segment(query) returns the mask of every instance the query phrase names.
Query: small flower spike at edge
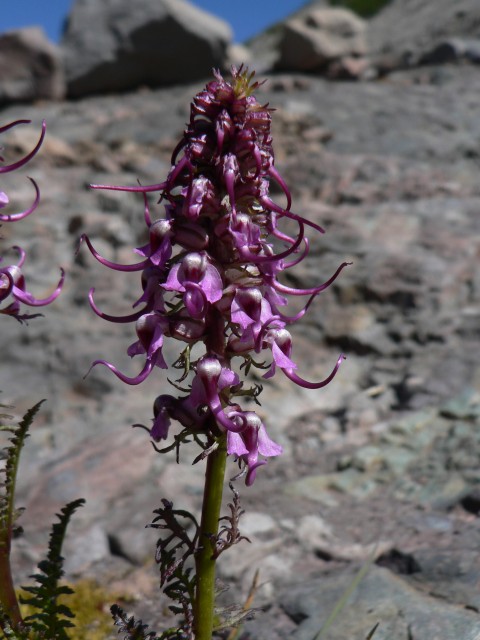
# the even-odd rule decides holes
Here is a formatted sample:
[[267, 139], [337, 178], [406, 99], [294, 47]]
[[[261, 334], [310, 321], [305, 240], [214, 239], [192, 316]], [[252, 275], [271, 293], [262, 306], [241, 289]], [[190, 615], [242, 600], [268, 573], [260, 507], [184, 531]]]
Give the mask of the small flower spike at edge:
[[[0, 629], [9, 637], [25, 637], [29, 632], [28, 627], [23, 620], [13, 579], [11, 560], [11, 544], [16, 527], [15, 520], [21, 511], [16, 509], [14, 504], [16, 479], [20, 454], [33, 419], [42, 402], [40, 402], [27, 412], [16, 429], [0, 424], [0, 431], [10, 432], [9, 445], [3, 451], [6, 462], [3, 469], [2, 494], [0, 498]], [[63, 286], [64, 274], [62, 269], [60, 280], [54, 292], [45, 298], [37, 298], [27, 290], [25, 279], [22, 271], [26, 258], [26, 252], [19, 246], [11, 247], [17, 254], [17, 261], [13, 264], [5, 264], [4, 256], [0, 255], [0, 306], [0, 314], [12, 316], [21, 323], [41, 314], [22, 314], [21, 305], [36, 307], [46, 306], [57, 298]], [[29, 178], [35, 191], [35, 196], [31, 205], [23, 211], [11, 214], [5, 212], [11, 202], [6, 192], [0, 190], [0, 223], [17, 222], [35, 212], [40, 200], [39, 188], [33, 179]], [[6, 165], [4, 157], [0, 156], [0, 175], [16, 171], [28, 163], [36, 154], [42, 145], [46, 131], [46, 123], [43, 121], [39, 140], [33, 149], [21, 159]], [[55, 603], [52, 604], [51, 589], [55, 581], [52, 577], [53, 573], [47, 572], [48, 581], [48, 614], [45, 609], [42, 614], [47, 616], [55, 610]], [[29, 124], [30, 120], [17, 120], [6, 125], [0, 126], [0, 134], [20, 125]], [[53, 533], [49, 551], [56, 550]], [[53, 567], [51, 555], [43, 565]], [[54, 573], [60, 567], [55, 566]], [[45, 587], [45, 581], [40, 584]], [[15, 635], [18, 630], [20, 635]]]
[[[38, 299], [26, 289], [26, 284], [22, 269], [25, 259], [25, 252], [19, 247], [12, 247], [19, 253], [19, 261], [15, 264], [3, 266], [4, 258], [0, 255], [0, 302], [7, 302], [6, 306], [0, 308], [0, 314], [12, 316], [20, 322], [36, 317], [41, 314], [29, 314], [21, 313], [21, 304], [33, 307], [40, 307], [48, 305], [58, 297], [63, 286], [65, 275], [61, 269], [61, 277], [54, 291], [45, 298]], [[44, 120], [38, 142], [32, 150], [22, 158], [13, 163], [0, 165], [0, 175], [14, 171], [26, 165], [38, 152], [44, 140], [46, 132], [46, 124]], [[0, 222], [8, 223], [20, 221], [35, 211], [40, 201], [40, 191], [35, 181], [29, 177], [35, 191], [35, 196], [31, 205], [23, 211], [11, 214], [0, 212]], [[6, 125], [0, 127], [0, 134], [5, 132], [19, 125], [28, 124], [30, 120], [17, 120]], [[0, 190], [0, 210], [4, 210], [10, 202], [8, 195]], [[0, 156], [0, 161], [4, 163], [4, 158]]]

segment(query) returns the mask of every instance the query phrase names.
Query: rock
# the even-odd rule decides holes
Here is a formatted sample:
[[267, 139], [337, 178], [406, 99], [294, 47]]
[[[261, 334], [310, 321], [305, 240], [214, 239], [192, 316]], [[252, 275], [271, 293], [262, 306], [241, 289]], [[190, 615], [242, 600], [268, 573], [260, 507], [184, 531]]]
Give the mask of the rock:
[[329, 66], [327, 74], [328, 78], [334, 80], [348, 80], [361, 79], [369, 70], [369, 64], [366, 58], [359, 58], [352, 56], [345, 56], [338, 60], [332, 62]]
[[310, 514], [302, 517], [297, 526], [296, 533], [303, 546], [308, 550], [313, 551], [324, 546], [327, 543], [331, 542], [333, 537], [333, 532], [331, 527], [324, 519], [316, 515]]
[[247, 537], [254, 535], [270, 533], [279, 527], [273, 518], [266, 513], [248, 511], [242, 516], [240, 526], [241, 534]]
[[383, 72], [427, 63], [443, 63], [460, 57], [469, 61], [469, 49], [474, 60], [478, 58], [479, 45], [474, 40], [479, 36], [480, 12], [480, 4], [475, 0], [459, 0], [455, 2], [448, 0], [436, 0], [435, 4], [428, 0], [394, 0], [386, 5], [382, 11], [371, 20], [368, 29], [369, 50], [375, 65]]
[[56, 45], [49, 41], [41, 27], [29, 27], [22, 29], [6, 32], [0, 36], [0, 104], [19, 102], [29, 102], [40, 99], [55, 100], [61, 100], [65, 93], [65, 83], [59, 50]]
[[471, 388], [467, 388], [462, 391], [460, 395], [449, 400], [441, 410], [442, 415], [450, 418], [467, 420], [472, 419], [480, 419], [480, 393]]
[[[66, 556], [65, 569], [71, 574], [81, 576], [89, 566], [99, 561], [103, 560], [110, 555], [110, 550], [107, 535], [101, 526], [95, 524], [85, 531], [75, 531], [75, 541], [70, 537], [66, 546]], [[74, 528], [72, 526], [72, 534]]]
[[[437, 638], [444, 640], [474, 640], [480, 633], [480, 623], [477, 613], [463, 609], [417, 591], [401, 578], [386, 569], [373, 566], [354, 591], [345, 606], [322, 637], [329, 640], [364, 640], [377, 623], [378, 627], [374, 637], [380, 640], [407, 640], [411, 638], [422, 640]], [[311, 640], [322, 628], [337, 603], [356, 578], [356, 574], [347, 573], [333, 576], [324, 576], [318, 579], [292, 587], [280, 597], [280, 603], [289, 616], [300, 623], [296, 631], [290, 637], [296, 640]]]
[[280, 53], [276, 66], [278, 70], [303, 71], [321, 73], [338, 76], [343, 75], [358, 76], [363, 70], [363, 64], [355, 64], [354, 60], [365, 55], [366, 51], [365, 30], [365, 22], [346, 9], [334, 9], [314, 8], [297, 18], [291, 19], [285, 23], [279, 45]]
[[306, 550], [314, 553], [319, 558], [328, 562], [333, 560], [348, 561], [365, 561], [379, 556], [390, 550], [391, 546], [391, 542], [378, 540], [374, 543], [364, 545], [356, 543], [349, 543], [333, 532], [332, 528], [323, 518], [313, 515], [307, 515], [302, 518], [298, 524], [296, 533], [302, 545]]
[[[272, 25], [264, 31], [247, 41], [247, 45], [252, 55], [252, 67], [259, 73], [264, 73], [272, 71], [279, 60], [280, 52], [280, 42], [282, 38], [286, 19]], [[288, 16], [287, 20], [302, 18], [307, 11], [318, 8], [324, 8], [329, 6], [328, 0], [312, 0]]]
[[442, 64], [450, 62], [462, 62], [462, 61], [480, 64], [480, 39], [472, 39], [468, 40], [459, 38], [451, 38], [437, 44], [431, 51], [427, 51], [420, 59], [420, 64]]
[[234, 43], [228, 46], [226, 56], [226, 60], [224, 66], [229, 69], [232, 66], [240, 67], [242, 64], [246, 66], [250, 67], [252, 62], [252, 55], [250, 50], [245, 45]]
[[208, 77], [213, 67], [224, 67], [227, 47], [232, 37], [229, 25], [217, 18], [195, 7], [185, 0], [141, 0], [134, 5], [126, 0], [112, 0], [101, 4], [94, 0], [76, 0], [68, 20], [62, 42], [66, 72], [68, 94], [73, 97], [96, 93], [123, 91], [144, 85], [153, 86], [187, 83]]
[[475, 548], [455, 550], [449, 549], [445, 550], [433, 548], [417, 549], [413, 555], [413, 560], [420, 571], [413, 573], [409, 581], [412, 585], [429, 589], [432, 594], [476, 611], [480, 609], [480, 595], [474, 587], [478, 582], [480, 575], [480, 561]]

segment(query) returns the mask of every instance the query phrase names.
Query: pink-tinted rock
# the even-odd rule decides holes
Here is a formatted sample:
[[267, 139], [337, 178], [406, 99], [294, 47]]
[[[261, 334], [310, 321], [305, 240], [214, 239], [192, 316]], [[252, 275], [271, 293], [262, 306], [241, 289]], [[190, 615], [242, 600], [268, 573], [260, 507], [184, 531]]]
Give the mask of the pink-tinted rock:
[[65, 91], [65, 85], [63, 71], [59, 51], [56, 45], [48, 40], [43, 30], [39, 27], [30, 27], [22, 29], [10, 31], [0, 36], [0, 103], [29, 102], [40, 99], [57, 100], [63, 98]]
[[[345, 58], [354, 58], [363, 57], [366, 53], [365, 30], [365, 22], [346, 9], [314, 8], [300, 16], [287, 21], [283, 28], [283, 34], [280, 41], [280, 56], [276, 65], [278, 69], [327, 73], [332, 64], [337, 64]], [[350, 65], [351, 73], [355, 69]]]

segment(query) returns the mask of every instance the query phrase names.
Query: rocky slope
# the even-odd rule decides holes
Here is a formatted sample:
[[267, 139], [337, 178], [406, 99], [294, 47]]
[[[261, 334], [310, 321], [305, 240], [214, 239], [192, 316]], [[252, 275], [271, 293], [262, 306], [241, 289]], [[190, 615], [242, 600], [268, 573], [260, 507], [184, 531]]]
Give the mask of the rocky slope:
[[[480, 419], [480, 189], [478, 181], [480, 84], [478, 66], [431, 66], [395, 73], [382, 81], [348, 84], [297, 75], [274, 75], [262, 90], [262, 99], [274, 106], [276, 163], [294, 193], [294, 209], [327, 227], [327, 234], [313, 245], [308, 266], [296, 273], [295, 284], [310, 286], [329, 277], [341, 260], [354, 262], [331, 289], [320, 297], [296, 329], [295, 355], [306, 378], [324, 376], [341, 350], [349, 357], [333, 384], [320, 392], [298, 390], [278, 374], [262, 394], [262, 410], [273, 438], [284, 444], [285, 455], [260, 471], [254, 487], [240, 489], [245, 514], [242, 532], [253, 541], [236, 546], [220, 563], [221, 578], [233, 586], [229, 598], [246, 596], [255, 568], [261, 569], [256, 604], [266, 610], [245, 627], [249, 639], [313, 638], [360, 566], [373, 557], [374, 563], [342, 614], [323, 638], [362, 640], [378, 621], [375, 640], [472, 640], [480, 635], [479, 599]], [[38, 126], [14, 130], [4, 141], [12, 154], [30, 148], [42, 117], [48, 121], [48, 135], [40, 155], [27, 167], [42, 189], [42, 206], [34, 216], [4, 232], [6, 244], [18, 243], [28, 250], [27, 276], [35, 293], [47, 291], [63, 265], [68, 275], [65, 291], [55, 304], [26, 328], [7, 318], [2, 321], [1, 399], [16, 406], [18, 414], [43, 396], [48, 399], [24, 452], [19, 500], [28, 509], [22, 518], [26, 534], [15, 543], [15, 561], [22, 579], [31, 572], [42, 553], [52, 515], [67, 501], [83, 495], [88, 504], [75, 518], [66, 550], [68, 577], [92, 576], [139, 599], [129, 606], [156, 628], [163, 614], [156, 600], [156, 571], [152, 561], [156, 533], [143, 529], [163, 496], [174, 500], [179, 507], [199, 509], [202, 465], [192, 466], [186, 449], [178, 466], [173, 457], [154, 454], [144, 431], [131, 431], [131, 424], [150, 420], [152, 399], [168, 385], [160, 375], [138, 388], [127, 389], [103, 368], [85, 376], [93, 359], [105, 357], [132, 374], [140, 366], [124, 353], [134, 337], [129, 326], [109, 325], [93, 315], [87, 303], [88, 288], [95, 286], [97, 303], [111, 314], [126, 312], [140, 291], [136, 276], [109, 272], [96, 263], [84, 249], [74, 254], [79, 235], [86, 231], [100, 252], [114, 261], [135, 262], [131, 248], [141, 244], [142, 198], [111, 192], [91, 192], [88, 183], [134, 184], [160, 181], [169, 169], [169, 156], [186, 122], [190, 98], [200, 85], [3, 109], [0, 119], [29, 118]], [[31, 183], [17, 175], [4, 182], [19, 208], [31, 200]]]

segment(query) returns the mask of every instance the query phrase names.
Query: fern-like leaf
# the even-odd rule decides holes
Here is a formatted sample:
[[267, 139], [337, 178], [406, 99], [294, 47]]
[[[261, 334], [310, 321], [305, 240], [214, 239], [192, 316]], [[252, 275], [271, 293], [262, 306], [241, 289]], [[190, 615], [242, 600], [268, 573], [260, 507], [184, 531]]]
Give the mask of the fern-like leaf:
[[[27, 411], [18, 425], [14, 427], [0, 424], [0, 432], [6, 432], [12, 434], [9, 439], [10, 445], [7, 445], [3, 450], [6, 460], [4, 469], [0, 472], [4, 476], [0, 481], [0, 488], [4, 490], [0, 493], [0, 545], [4, 545], [9, 546], [15, 519], [21, 512], [20, 510], [16, 512], [14, 506], [14, 498], [17, 475], [21, 451], [28, 436], [28, 431], [38, 410], [44, 401], [44, 399]], [[3, 418], [8, 416], [1, 415]]]
[[35, 613], [25, 618], [25, 622], [31, 626], [35, 631], [42, 633], [50, 640], [68, 640], [65, 629], [75, 626], [67, 619], [75, 617], [69, 607], [58, 602], [59, 596], [73, 593], [69, 587], [60, 585], [59, 582], [63, 575], [63, 559], [61, 552], [66, 530], [71, 517], [76, 510], [86, 502], [82, 499], [78, 499], [66, 505], [57, 516], [60, 520], [52, 526], [47, 557], [37, 565], [40, 572], [31, 576], [37, 582], [35, 586], [21, 587], [32, 596], [21, 598], [22, 604], [27, 604], [37, 609]]
[[[10, 420], [9, 421], [13, 419], [13, 416], [10, 415], [5, 413], [0, 413], [0, 421], [2, 422], [6, 420]], [[10, 405], [6, 405], [2, 403], [0, 403], [0, 410], [7, 409], [12, 409], [12, 406]]]
[[[34, 418], [43, 401], [37, 404], [26, 413], [20, 423], [16, 426], [8, 426], [3, 423], [3, 419], [11, 419], [3, 413], [0, 419], [0, 431], [9, 434], [8, 444], [2, 450], [6, 464], [0, 472], [0, 602], [3, 607], [3, 612], [11, 627], [16, 629], [21, 622], [21, 616], [17, 597], [15, 593], [10, 560], [11, 544], [13, 536], [21, 530], [15, 527], [15, 522], [22, 511], [14, 508], [15, 488], [21, 452], [27, 438], [29, 428]], [[7, 624], [2, 622], [4, 618], [0, 617], [0, 629], [5, 629]], [[0, 408], [6, 408], [4, 404]]]
[[119, 605], [115, 604], [110, 608], [115, 626], [119, 627], [118, 633], [125, 633], [124, 640], [159, 640], [154, 631], [148, 632], [148, 625], [141, 622], [141, 620], [136, 621], [134, 617], [129, 616]]
[[234, 487], [232, 481], [228, 484], [234, 496], [232, 502], [228, 504], [230, 515], [220, 518], [220, 522], [225, 521], [227, 522], [221, 526], [217, 536], [212, 536], [211, 539], [214, 550], [213, 557], [218, 558], [220, 554], [227, 549], [243, 540], [251, 542], [249, 538], [240, 534], [239, 527], [239, 521], [241, 517], [245, 512], [241, 506], [239, 493]]

